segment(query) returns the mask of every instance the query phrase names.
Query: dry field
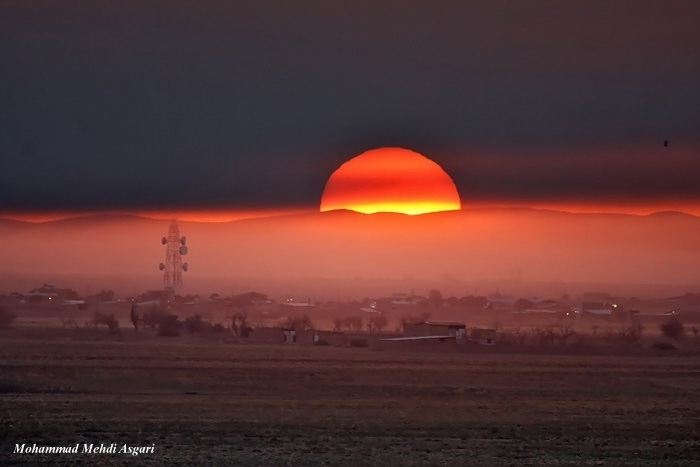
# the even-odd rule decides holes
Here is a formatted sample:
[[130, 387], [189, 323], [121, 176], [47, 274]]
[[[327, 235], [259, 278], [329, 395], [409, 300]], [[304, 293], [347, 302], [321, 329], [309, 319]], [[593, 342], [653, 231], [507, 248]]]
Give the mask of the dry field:
[[[130, 462], [146, 465], [586, 465], [698, 465], [700, 461], [700, 357], [675, 354], [635, 356], [522, 355], [497, 353], [452, 354], [348, 348], [242, 344], [145, 336], [121, 341], [106, 339], [78, 341], [68, 338], [21, 337], [10, 332], [0, 335], [0, 407], [3, 466], [29, 463], [115, 465]], [[85, 443], [155, 444], [155, 453], [132, 457], [116, 454], [12, 454], [15, 443], [46, 445]]]

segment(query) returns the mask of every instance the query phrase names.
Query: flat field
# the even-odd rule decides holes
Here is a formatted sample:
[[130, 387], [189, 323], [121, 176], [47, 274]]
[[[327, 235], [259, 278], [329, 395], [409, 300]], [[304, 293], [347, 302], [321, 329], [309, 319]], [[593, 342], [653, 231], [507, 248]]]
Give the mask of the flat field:
[[[700, 461], [700, 357], [677, 354], [633, 356], [530, 355], [507, 353], [438, 353], [331, 347], [238, 344], [182, 338], [143, 338], [120, 341], [108, 340], [45, 339], [7, 335], [0, 337], [0, 410], [3, 465], [47, 463], [54, 465], [117, 465], [133, 461], [142, 465], [630, 465], [698, 465]], [[56, 446], [80, 443], [155, 446], [155, 452], [134, 457], [122, 454], [12, 454], [16, 443]]]

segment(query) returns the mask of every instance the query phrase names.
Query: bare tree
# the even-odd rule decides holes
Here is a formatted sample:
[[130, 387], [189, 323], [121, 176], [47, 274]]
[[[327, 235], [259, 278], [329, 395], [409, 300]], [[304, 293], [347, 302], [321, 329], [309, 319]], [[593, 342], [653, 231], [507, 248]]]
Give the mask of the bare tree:
[[383, 329], [387, 327], [388, 323], [388, 320], [385, 315], [381, 314], [370, 318], [369, 322], [370, 332], [376, 331], [381, 333]]
[[612, 334], [612, 339], [610, 336], [606, 340], [608, 341], [613, 340], [621, 343], [632, 344], [637, 344], [641, 337], [644, 328], [641, 324], [637, 324], [639, 325], [625, 327], [617, 332]]
[[519, 327], [515, 333], [515, 337], [519, 345], [523, 345], [530, 334], [530, 333], [526, 331], [522, 331]]
[[538, 328], [533, 331], [533, 332], [537, 340], [539, 345], [552, 345], [554, 342], [555, 336], [553, 331], [551, 327], [548, 327], [544, 329]]
[[108, 327], [110, 334], [115, 334], [119, 332], [119, 326], [118, 322], [115, 318], [114, 314], [103, 314], [96, 310], [93, 317], [93, 322], [95, 323], [95, 327], [100, 324], [102, 324]]
[[231, 318], [231, 329], [237, 337], [243, 337], [245, 338], [249, 336], [251, 329], [248, 323], [248, 318], [246, 312], [240, 312], [234, 314]]
[[284, 326], [285, 328], [292, 329], [299, 331], [308, 331], [314, 329], [314, 324], [308, 316], [309, 315], [305, 315], [301, 317], [297, 316], [294, 317], [290, 316], [286, 319]]
[[356, 332], [360, 332], [363, 328], [362, 317], [358, 316], [350, 316], [345, 319], [345, 325], [347, 329], [352, 330]]
[[676, 318], [673, 317], [658, 326], [659, 327], [664, 336], [677, 340], [683, 337], [684, 331], [684, 327], [682, 322]]
[[552, 331], [555, 338], [559, 340], [559, 343], [563, 346], [565, 346], [568, 339], [577, 333], [570, 327], [563, 324], [560, 324], [552, 328]]
[[138, 331], [138, 325], [139, 317], [137, 311], [137, 305], [135, 301], [133, 301], [131, 307], [130, 318], [133, 325], [137, 334]]

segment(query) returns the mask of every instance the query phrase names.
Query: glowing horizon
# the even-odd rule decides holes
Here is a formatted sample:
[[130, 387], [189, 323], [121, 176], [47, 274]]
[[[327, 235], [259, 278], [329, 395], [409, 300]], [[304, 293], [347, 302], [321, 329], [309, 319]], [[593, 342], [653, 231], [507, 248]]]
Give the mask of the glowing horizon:
[[205, 222], [220, 223], [240, 220], [315, 212], [314, 208], [298, 208], [276, 209], [270, 208], [254, 210], [216, 209], [121, 209], [87, 210], [36, 211], [0, 213], [1, 218], [38, 223], [98, 215], [131, 215], [161, 220], [170, 220], [175, 219], [179, 221], [194, 222]]
[[[38, 223], [97, 215], [133, 215], [162, 220], [176, 220], [190, 222], [212, 222], [217, 223], [258, 218], [312, 213], [319, 211], [318, 206], [303, 206], [295, 208], [262, 208], [257, 210], [249, 209], [168, 209], [72, 210], [48, 211], [0, 212], [0, 218]], [[495, 208], [500, 209], [517, 208], [550, 210], [572, 213], [645, 215], [667, 211], [676, 211], [700, 217], [700, 202], [689, 201], [629, 202], [599, 202], [568, 200], [519, 202], [515, 200], [483, 200], [479, 201], [470, 201], [468, 208], [462, 207], [461, 210], [487, 209]], [[374, 205], [379, 207], [376, 211], [358, 204], [356, 212], [367, 214], [386, 212], [395, 212], [391, 206]], [[407, 215], [419, 215], [419, 212], [411, 212]], [[408, 205], [401, 208], [409, 209]]]

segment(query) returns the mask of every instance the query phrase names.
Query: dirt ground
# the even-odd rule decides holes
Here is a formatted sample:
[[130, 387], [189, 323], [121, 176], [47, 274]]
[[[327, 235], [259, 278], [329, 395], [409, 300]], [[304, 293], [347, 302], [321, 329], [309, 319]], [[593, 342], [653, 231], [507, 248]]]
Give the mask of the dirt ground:
[[[23, 337], [5, 332], [0, 338], [0, 435], [4, 465], [47, 463], [53, 465], [120, 465], [126, 463], [145, 465], [546, 465], [698, 465], [700, 461], [700, 357], [675, 353], [623, 356], [534, 355], [488, 352], [453, 354], [359, 348], [270, 345], [211, 342], [188, 338], [86, 339]], [[122, 454], [12, 454], [16, 444], [61, 446], [79, 443], [155, 446], [155, 452], [134, 457]]]

